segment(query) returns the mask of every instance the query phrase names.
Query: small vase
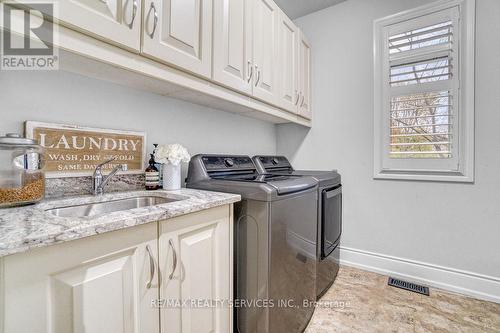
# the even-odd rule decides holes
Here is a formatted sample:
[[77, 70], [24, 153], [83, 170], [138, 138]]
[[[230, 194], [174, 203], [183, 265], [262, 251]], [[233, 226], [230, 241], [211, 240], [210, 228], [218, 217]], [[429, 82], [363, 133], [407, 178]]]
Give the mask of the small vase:
[[179, 190], [181, 187], [181, 166], [180, 164], [176, 165], [174, 165], [170, 163], [163, 165], [163, 189], [168, 190]]

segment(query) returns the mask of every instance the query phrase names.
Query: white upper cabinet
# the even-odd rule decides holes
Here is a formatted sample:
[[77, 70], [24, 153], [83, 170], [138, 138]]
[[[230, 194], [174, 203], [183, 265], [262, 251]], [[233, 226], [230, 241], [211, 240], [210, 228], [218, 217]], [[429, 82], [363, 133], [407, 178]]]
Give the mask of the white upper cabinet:
[[143, 53], [160, 61], [170, 64], [199, 75], [209, 78], [211, 77], [212, 29], [212, 0], [145, 0], [144, 13]]
[[57, 9], [54, 15], [61, 23], [107, 41], [136, 51], [140, 51], [141, 29], [141, 16], [142, 0], [70, 0], [56, 0]]
[[[177, 87], [180, 97], [186, 89], [192, 90], [193, 101], [216, 108], [229, 102], [249, 110], [249, 115], [262, 113], [277, 119], [308, 125], [311, 118], [311, 48], [306, 38], [273, 0], [54, 0], [58, 7], [55, 16], [64, 28], [59, 29], [60, 41], [56, 42], [57, 46], [72, 53], [90, 58], [153, 79], [158, 79], [165, 83], [167, 94], [175, 95]], [[21, 17], [17, 19], [14, 30], [23, 34]], [[105, 42], [139, 54], [132, 55], [119, 49], [107, 47]], [[75, 34], [70, 30], [77, 30], [83, 34]], [[93, 68], [82, 71], [90, 71], [93, 76]]]
[[299, 30], [293, 22], [282, 12], [280, 14], [278, 27], [279, 43], [278, 57], [279, 61], [279, 65], [278, 78], [279, 84], [278, 88], [279, 106], [288, 111], [296, 113], [299, 100], [298, 81], [298, 73], [299, 67], [298, 60], [299, 34]]
[[305, 118], [310, 119], [312, 118], [311, 101], [311, 47], [304, 34], [301, 31], [299, 42], [299, 96], [300, 98], [298, 104], [299, 115]]
[[277, 50], [279, 10], [278, 6], [271, 0], [254, 0], [253, 23], [253, 47], [254, 75], [253, 79], [254, 85], [253, 92], [253, 96], [271, 104], [278, 104], [278, 67]]
[[253, 0], [214, 0], [214, 8], [213, 65], [213, 80], [221, 84], [247, 94], [252, 94], [253, 59], [252, 50], [252, 6]]

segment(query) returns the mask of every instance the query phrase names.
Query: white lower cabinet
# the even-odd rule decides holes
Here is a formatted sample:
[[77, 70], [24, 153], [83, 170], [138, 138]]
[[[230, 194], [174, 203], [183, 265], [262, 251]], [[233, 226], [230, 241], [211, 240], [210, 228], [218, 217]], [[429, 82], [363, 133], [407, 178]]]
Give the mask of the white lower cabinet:
[[232, 230], [229, 214], [227, 207], [221, 207], [202, 214], [193, 214], [160, 223], [160, 242], [159, 240], [161, 278], [160, 297], [163, 307], [160, 311], [161, 315], [161, 333], [187, 333], [232, 332], [232, 312], [228, 304], [232, 297], [232, 247], [227, 239], [232, 239]]
[[[232, 309], [226, 304], [232, 297], [232, 205], [228, 205], [172, 219], [130, 228], [0, 258], [0, 333], [174, 333], [197, 332], [231, 333], [232, 329]], [[224, 301], [220, 307], [210, 307], [203, 303], [191, 306], [191, 300], [210, 301]], [[162, 304], [162, 300], [188, 300], [189, 305], [179, 306]]]
[[155, 262], [157, 257], [157, 224], [153, 223], [127, 230], [123, 230], [31, 251], [21, 254], [9, 256], [3, 259], [3, 277], [2, 275], [4, 333], [96, 333], [111, 332], [116, 333], [159, 332], [158, 310], [151, 306], [151, 301], [158, 298], [157, 269], [151, 277], [150, 255]]

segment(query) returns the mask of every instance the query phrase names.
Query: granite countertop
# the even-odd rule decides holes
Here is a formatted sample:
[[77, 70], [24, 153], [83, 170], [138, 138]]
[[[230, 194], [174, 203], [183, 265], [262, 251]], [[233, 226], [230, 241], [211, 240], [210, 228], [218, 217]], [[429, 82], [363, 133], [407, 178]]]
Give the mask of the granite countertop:
[[[81, 196], [63, 199], [47, 200], [35, 205], [23, 207], [0, 209], [0, 257], [26, 251], [33, 248], [37, 248], [61, 243], [103, 233], [167, 219], [215, 207], [237, 202], [241, 200], [240, 195], [189, 189], [183, 189], [176, 191], [138, 191], [109, 193], [99, 197], [89, 196]], [[156, 196], [181, 200], [158, 205], [109, 213], [101, 215], [79, 218], [58, 217], [45, 210], [53, 208], [123, 199], [140, 196]]]

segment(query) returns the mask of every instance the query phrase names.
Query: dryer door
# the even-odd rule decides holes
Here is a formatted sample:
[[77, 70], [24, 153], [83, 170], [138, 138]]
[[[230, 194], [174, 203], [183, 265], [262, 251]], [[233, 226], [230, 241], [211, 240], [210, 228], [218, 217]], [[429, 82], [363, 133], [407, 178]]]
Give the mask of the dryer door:
[[322, 191], [321, 234], [321, 259], [328, 257], [334, 250], [339, 243], [342, 230], [342, 186], [337, 186], [337, 187], [326, 189]]

